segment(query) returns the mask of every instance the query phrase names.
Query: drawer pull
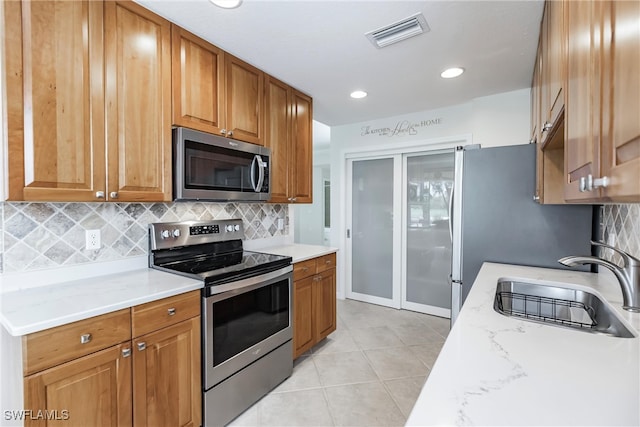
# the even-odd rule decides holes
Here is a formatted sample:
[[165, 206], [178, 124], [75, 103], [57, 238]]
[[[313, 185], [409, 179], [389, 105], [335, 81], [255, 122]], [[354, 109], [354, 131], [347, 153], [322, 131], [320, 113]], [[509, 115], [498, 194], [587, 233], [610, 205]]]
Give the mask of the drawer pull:
[[176, 309], [174, 308], [169, 308], [167, 311], [168, 315], [171, 316], [175, 315], [176, 313]]
[[81, 344], [85, 344], [90, 342], [92, 340], [92, 336], [89, 332], [89, 334], [85, 334], [81, 335], [80, 340]]
[[139, 342], [141, 343], [137, 343], [137, 347], [139, 351], [142, 351], [146, 349], [146, 343], [144, 342]]
[[302, 267], [302, 271], [306, 272], [307, 271], [309, 270], [309, 267]]
[[125, 358], [130, 356], [131, 354], [131, 349], [129, 348], [127, 348], [122, 350], [122, 356]]
[[331, 260], [327, 260], [326, 259], [325, 264], [331, 264]]

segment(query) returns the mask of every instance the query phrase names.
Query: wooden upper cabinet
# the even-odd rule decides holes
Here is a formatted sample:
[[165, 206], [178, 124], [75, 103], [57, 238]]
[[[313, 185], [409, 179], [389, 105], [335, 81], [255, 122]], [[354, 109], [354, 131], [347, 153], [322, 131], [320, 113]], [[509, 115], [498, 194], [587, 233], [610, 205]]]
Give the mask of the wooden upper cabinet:
[[312, 203], [312, 99], [306, 95], [272, 77], [267, 75], [265, 79], [265, 119], [266, 123], [265, 146], [271, 149], [271, 203]]
[[6, 2], [4, 21], [6, 25], [5, 48], [7, 87], [9, 188], [8, 199], [13, 200], [60, 201], [171, 201], [170, 52], [170, 27], [168, 22], [132, 1], [38, 1]]
[[589, 176], [599, 177], [600, 165], [599, 147], [600, 143], [600, 121], [599, 108], [600, 32], [596, 17], [598, 2], [568, 1], [565, 5], [567, 12], [567, 66], [565, 142], [565, 187], [564, 194], [566, 200], [571, 201], [597, 199], [600, 195], [599, 190], [587, 192], [580, 191], [580, 180]]
[[312, 157], [313, 153], [312, 140], [312, 99], [306, 95], [294, 90], [292, 100], [292, 133], [291, 148], [290, 177], [292, 202], [301, 203], [312, 203], [312, 182], [313, 178], [312, 173]]
[[563, 92], [565, 55], [564, 48], [564, 1], [546, 1], [545, 6], [542, 31], [542, 47], [541, 51], [543, 57], [541, 79], [541, 114], [540, 118], [541, 124], [541, 141], [544, 145], [557, 129], [559, 116], [564, 108], [564, 96]]
[[171, 201], [171, 92], [170, 23], [157, 15], [130, 1], [106, 1], [105, 8], [106, 105], [108, 160], [108, 198], [126, 201]]
[[640, 202], [640, 45], [640, 1], [615, 1], [606, 3], [601, 14], [603, 33], [602, 94], [603, 92], [601, 176], [608, 178], [609, 184], [602, 191], [606, 199], [628, 202]]
[[4, 3], [6, 86], [7, 103], [9, 200], [36, 200], [67, 201], [94, 200], [95, 192], [105, 188], [103, 57], [103, 3], [91, 1], [13, 1]]
[[263, 121], [264, 73], [258, 69], [228, 54], [225, 61], [226, 67], [225, 71], [226, 109], [226, 132], [227, 136], [254, 144], [264, 145], [263, 136]]
[[265, 141], [265, 146], [271, 149], [271, 167], [270, 176], [271, 202], [278, 203], [289, 203], [289, 169], [291, 146], [291, 105], [292, 89], [287, 85], [272, 77], [267, 75], [265, 79], [265, 120], [266, 124]]
[[264, 146], [264, 72], [225, 52], [208, 42], [172, 24], [172, 37], [173, 125], [186, 127]]
[[[132, 403], [131, 399], [132, 381], [132, 366], [130, 354], [131, 350], [129, 341], [51, 368], [25, 378], [24, 391], [26, 408], [33, 411], [34, 417], [26, 417], [25, 425], [29, 427], [61, 425], [80, 426], [100, 426], [123, 427], [132, 425]], [[36, 419], [35, 414], [45, 410], [55, 413], [60, 420]]]
[[173, 124], [215, 134], [220, 134], [224, 124], [224, 52], [215, 46], [177, 26], [172, 24], [172, 68], [173, 96], [172, 100], [173, 114]]

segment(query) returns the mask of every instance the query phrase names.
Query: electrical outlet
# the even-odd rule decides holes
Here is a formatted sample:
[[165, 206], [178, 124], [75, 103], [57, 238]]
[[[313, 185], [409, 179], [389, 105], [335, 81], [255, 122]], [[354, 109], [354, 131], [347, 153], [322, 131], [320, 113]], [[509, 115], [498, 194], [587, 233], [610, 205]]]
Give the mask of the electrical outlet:
[[277, 223], [277, 229], [279, 230], [283, 230], [284, 228], [284, 219], [280, 218], [278, 218]]
[[99, 228], [94, 230], [86, 230], [85, 237], [86, 242], [85, 243], [85, 250], [95, 250], [100, 249], [101, 245], [101, 238]]
[[614, 233], [609, 233], [608, 235], [607, 244], [611, 246], [615, 246], [616, 242], [616, 234]]

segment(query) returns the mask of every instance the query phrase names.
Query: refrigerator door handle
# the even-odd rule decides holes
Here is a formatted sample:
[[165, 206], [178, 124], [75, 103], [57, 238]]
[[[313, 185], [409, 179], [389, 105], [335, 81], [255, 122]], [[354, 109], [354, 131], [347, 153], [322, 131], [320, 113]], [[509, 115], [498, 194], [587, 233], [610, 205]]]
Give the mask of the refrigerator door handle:
[[448, 211], [449, 225], [449, 229], [450, 239], [453, 244], [453, 217], [452, 219], [453, 212], [453, 202], [455, 190], [455, 188], [453, 187], [450, 195]]

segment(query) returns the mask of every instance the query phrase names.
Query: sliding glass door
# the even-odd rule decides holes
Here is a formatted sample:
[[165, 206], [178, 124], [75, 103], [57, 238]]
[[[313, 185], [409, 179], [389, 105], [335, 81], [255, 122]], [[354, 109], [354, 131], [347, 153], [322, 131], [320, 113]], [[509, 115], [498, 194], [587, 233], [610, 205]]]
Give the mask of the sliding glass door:
[[440, 152], [435, 153], [397, 154], [384, 157], [348, 159], [347, 168], [348, 179], [347, 198], [347, 297], [359, 300], [399, 308], [404, 308], [447, 317], [450, 311], [450, 287], [448, 283], [451, 254], [451, 243], [448, 230], [449, 202], [453, 185], [453, 151]]

